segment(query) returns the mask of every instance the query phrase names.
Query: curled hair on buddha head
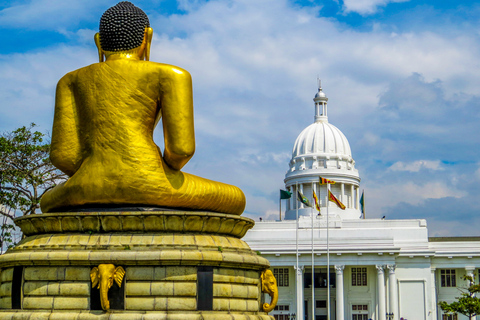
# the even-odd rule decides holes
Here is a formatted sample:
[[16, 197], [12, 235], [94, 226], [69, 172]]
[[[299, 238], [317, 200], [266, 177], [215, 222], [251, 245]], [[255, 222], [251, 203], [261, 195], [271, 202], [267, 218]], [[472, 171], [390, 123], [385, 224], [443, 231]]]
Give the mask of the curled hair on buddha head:
[[107, 10], [101, 17], [99, 30], [101, 47], [105, 51], [124, 51], [136, 48], [142, 44], [145, 28], [149, 27], [149, 21], [147, 15], [139, 8], [127, 1], [122, 1]]

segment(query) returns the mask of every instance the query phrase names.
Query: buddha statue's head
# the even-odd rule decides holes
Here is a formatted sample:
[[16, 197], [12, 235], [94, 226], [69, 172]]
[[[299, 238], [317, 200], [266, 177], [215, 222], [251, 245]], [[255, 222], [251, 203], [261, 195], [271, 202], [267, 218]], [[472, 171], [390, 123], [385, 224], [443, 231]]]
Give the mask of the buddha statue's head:
[[99, 55], [99, 61], [102, 62], [105, 56], [107, 59], [112, 55], [124, 57], [131, 57], [149, 60], [150, 45], [153, 33], [153, 31], [150, 27], [149, 20], [146, 14], [139, 8], [127, 1], [122, 1], [107, 10], [102, 16], [100, 21], [99, 32], [95, 36], [95, 42], [97, 46]]

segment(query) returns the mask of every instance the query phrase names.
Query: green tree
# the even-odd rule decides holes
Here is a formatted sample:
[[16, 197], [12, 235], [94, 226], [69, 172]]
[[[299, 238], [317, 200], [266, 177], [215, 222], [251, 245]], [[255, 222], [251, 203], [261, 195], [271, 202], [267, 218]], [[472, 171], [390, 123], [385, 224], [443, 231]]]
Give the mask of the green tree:
[[471, 319], [480, 313], [480, 299], [476, 295], [480, 290], [480, 285], [474, 285], [474, 278], [470, 276], [464, 276], [463, 279], [469, 282], [469, 287], [457, 287], [461, 293], [461, 297], [456, 297], [457, 301], [450, 303], [444, 301], [438, 302], [441, 309], [447, 313], [459, 313], [464, 315]]
[[45, 142], [45, 134], [32, 130], [36, 126], [33, 122], [29, 127], [22, 127], [10, 132], [0, 135], [0, 204], [5, 208], [10, 208], [14, 210], [7, 210], [0, 208], [0, 214], [14, 220], [16, 210], [22, 212], [22, 215], [33, 214], [39, 207], [40, 199], [45, 192], [61, 182], [66, 180], [67, 176], [53, 166], [49, 158], [50, 143]]

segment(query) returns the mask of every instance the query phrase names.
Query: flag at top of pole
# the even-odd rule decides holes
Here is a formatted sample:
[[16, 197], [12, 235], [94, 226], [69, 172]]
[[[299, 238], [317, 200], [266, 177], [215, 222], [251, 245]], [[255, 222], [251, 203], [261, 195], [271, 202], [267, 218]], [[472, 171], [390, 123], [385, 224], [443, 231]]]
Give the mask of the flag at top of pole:
[[319, 181], [320, 185], [327, 184], [333, 184], [337, 183], [335, 181], [320, 177], [319, 176]]
[[364, 192], [362, 192], [362, 195], [360, 199], [361, 213], [364, 213], [364, 204], [365, 206], [364, 201]]
[[315, 195], [315, 191], [313, 191], [313, 196], [315, 204], [315, 206], [318, 211], [320, 211], [320, 208], [318, 199], [316, 193]]
[[328, 191], [329, 199], [329, 201], [334, 202], [340, 209], [345, 210], [345, 208], [346, 208], [344, 204], [337, 199], [330, 191]]
[[292, 193], [288, 191], [280, 189], [280, 199], [290, 199], [291, 197]]
[[299, 191], [296, 192], [298, 192], [297, 196], [298, 194], [298, 200], [304, 204], [305, 205], [309, 207], [311, 207], [311, 205], [308, 199]]

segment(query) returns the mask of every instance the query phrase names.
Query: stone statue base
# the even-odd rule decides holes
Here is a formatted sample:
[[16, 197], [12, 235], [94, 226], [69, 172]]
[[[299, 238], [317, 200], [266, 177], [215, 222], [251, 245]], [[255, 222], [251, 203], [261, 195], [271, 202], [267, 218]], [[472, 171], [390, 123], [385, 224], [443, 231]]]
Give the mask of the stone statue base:
[[[196, 319], [274, 319], [262, 311], [263, 297], [260, 275], [269, 265], [267, 260], [251, 250], [241, 238], [254, 224], [253, 220], [235, 215], [189, 211], [144, 211], [140, 212], [74, 212], [31, 215], [19, 218], [15, 222], [27, 236], [16, 246], [0, 257], [0, 319], [121, 319], [176, 319], [181, 320]], [[102, 264], [112, 264], [126, 270], [120, 286], [114, 283], [108, 294], [110, 309], [106, 311], [100, 306], [99, 289], [92, 288], [91, 270]]]

